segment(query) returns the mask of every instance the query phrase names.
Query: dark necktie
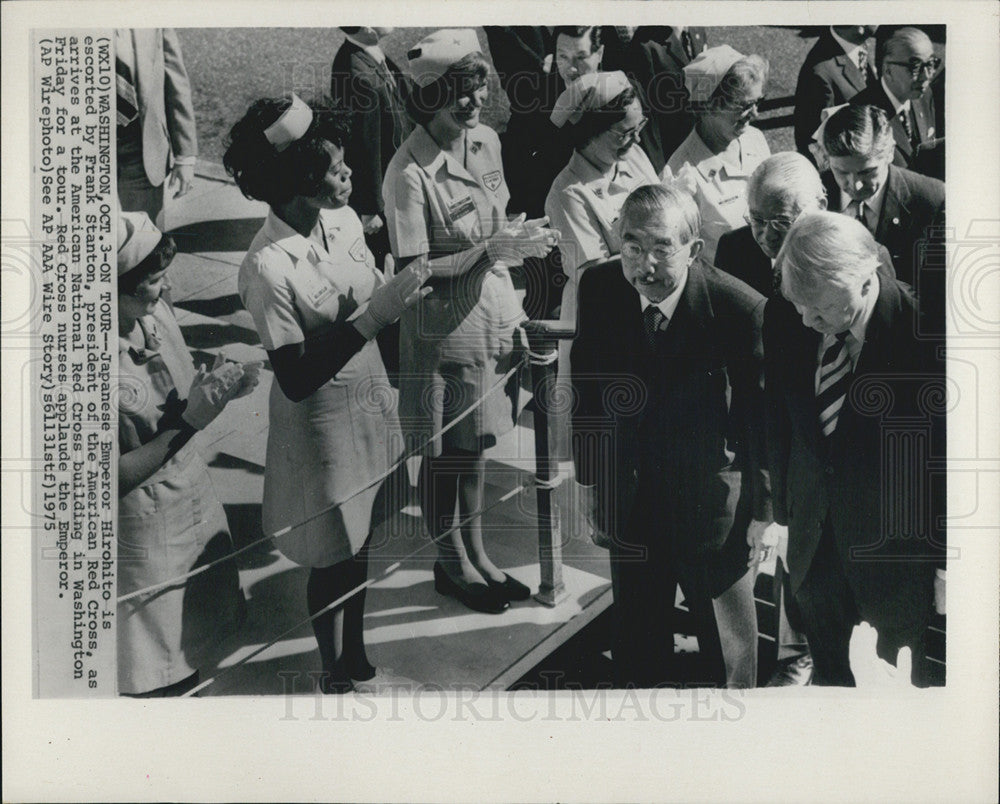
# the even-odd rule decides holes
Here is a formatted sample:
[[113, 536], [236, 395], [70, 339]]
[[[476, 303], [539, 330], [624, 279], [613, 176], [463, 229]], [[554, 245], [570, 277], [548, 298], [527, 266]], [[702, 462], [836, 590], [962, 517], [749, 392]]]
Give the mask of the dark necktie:
[[863, 225], [870, 230], [865, 212], [865, 206], [864, 202], [852, 202], [852, 204], [856, 205], [854, 217]]
[[681, 33], [681, 44], [689, 62], [695, 57], [694, 48], [691, 36], [688, 30], [685, 28]]
[[866, 50], [863, 48], [858, 51], [857, 57], [858, 67], [861, 74], [862, 84], [867, 85], [867, 77], [868, 55]]
[[817, 372], [818, 382], [817, 398], [820, 430], [825, 437], [829, 437], [836, 429], [840, 410], [843, 405], [851, 373], [851, 364], [846, 342], [849, 333], [845, 331], [836, 335], [834, 343], [825, 350]]
[[131, 67], [122, 60], [116, 56], [116, 64], [117, 123], [118, 129], [125, 129], [139, 117], [137, 95]]
[[656, 305], [650, 304], [643, 312], [643, 324], [645, 335], [650, 346], [655, 346], [656, 342], [656, 336], [661, 328], [666, 317]]
[[912, 121], [912, 106], [903, 109], [898, 113], [910, 144], [911, 148], [915, 150], [919, 139], [916, 135], [915, 128]]

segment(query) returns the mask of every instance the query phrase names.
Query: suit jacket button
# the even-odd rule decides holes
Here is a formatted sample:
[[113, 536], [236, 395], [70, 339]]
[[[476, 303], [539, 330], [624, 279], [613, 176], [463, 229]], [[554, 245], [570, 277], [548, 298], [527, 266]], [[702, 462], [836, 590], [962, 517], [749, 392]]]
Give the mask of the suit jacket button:
[[835, 469], [831, 466], [827, 466], [825, 469], [825, 473], [830, 476], [834, 475]]

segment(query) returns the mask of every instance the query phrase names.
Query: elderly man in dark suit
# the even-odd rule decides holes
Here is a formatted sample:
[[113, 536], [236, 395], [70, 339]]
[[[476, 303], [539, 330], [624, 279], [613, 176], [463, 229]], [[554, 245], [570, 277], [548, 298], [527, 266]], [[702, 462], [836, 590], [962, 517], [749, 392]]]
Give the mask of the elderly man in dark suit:
[[659, 165], [654, 160], [654, 167], [660, 172], [665, 162], [686, 138], [694, 125], [694, 118], [687, 106], [683, 68], [708, 45], [705, 28], [685, 26], [639, 26], [636, 31], [625, 54], [625, 70], [637, 88], [642, 102], [650, 119], [650, 126], [656, 127], [663, 160]]
[[411, 85], [410, 80], [382, 50], [378, 43], [393, 28], [341, 27], [347, 37], [335, 55], [331, 70], [331, 99], [351, 112], [352, 128], [346, 151], [346, 161], [353, 171], [350, 205], [361, 218], [368, 245], [380, 266], [389, 252], [388, 238], [384, 225], [384, 203], [381, 189], [385, 171], [391, 158], [414, 127], [403, 107]]
[[[823, 181], [813, 164], [799, 153], [787, 151], [772, 155], [757, 167], [748, 182], [748, 225], [724, 234], [720, 239], [715, 259], [716, 266], [748, 284], [765, 297], [780, 294], [780, 278], [774, 270], [774, 262], [789, 228], [800, 215], [806, 212], [826, 210], [828, 201]], [[890, 278], [896, 278], [892, 260], [887, 250], [880, 246], [879, 272]]]
[[672, 614], [678, 584], [695, 620], [700, 652], [713, 663], [713, 679], [739, 688], [756, 684], [756, 618], [752, 590], [755, 573], [747, 564], [758, 561], [757, 536], [771, 515], [757, 431], [763, 426], [759, 327], [765, 299], [745, 284], [700, 262], [699, 215], [695, 201], [683, 191], [653, 185], [635, 189], [623, 204], [620, 222], [622, 245], [621, 258], [592, 268], [580, 280], [578, 333], [572, 349], [572, 380], [579, 402], [573, 417], [574, 458], [579, 482], [594, 486], [591, 523], [609, 544], [617, 626], [613, 654], [619, 682], [647, 687], [676, 680]]
[[921, 300], [924, 325], [934, 328], [924, 334], [943, 334], [946, 297], [944, 253], [945, 183], [891, 164], [894, 145], [890, 123], [884, 111], [876, 107], [851, 104], [833, 115], [824, 126], [823, 143], [831, 168], [827, 181], [830, 206], [862, 221], [878, 242], [888, 249], [898, 278], [911, 286]]
[[880, 45], [879, 62], [880, 79], [859, 92], [849, 101], [853, 104], [875, 106], [884, 110], [890, 119], [895, 145], [894, 164], [944, 180], [944, 161], [935, 150], [944, 147], [937, 126], [934, 93], [930, 91], [931, 81], [941, 64], [926, 33], [915, 27], [904, 27], [896, 30]]
[[877, 275], [878, 251], [872, 235], [856, 220], [827, 211], [802, 215], [792, 227], [778, 256], [783, 297], [768, 301], [764, 323], [769, 465], [776, 525], [787, 528], [787, 565], [815, 665], [814, 684], [853, 686], [848, 647], [853, 626], [867, 620], [879, 632], [878, 654], [893, 664], [902, 646], [912, 650], [914, 684], [925, 682], [925, 635], [938, 583], [943, 586], [943, 473], [935, 477], [934, 461], [944, 459], [944, 377], [933, 340], [920, 338], [913, 322], [920, 312], [905, 286]]
[[158, 226], [163, 227], [164, 184], [177, 188], [174, 198], [184, 195], [191, 189], [198, 149], [195, 118], [190, 84], [183, 60], [178, 37], [174, 29], [118, 29], [115, 33], [117, 115], [117, 186], [120, 205], [124, 211], [145, 211]]
[[844, 104], [867, 86], [878, 83], [866, 46], [867, 39], [873, 35], [877, 26], [832, 26], [822, 32], [818, 40], [808, 54], [799, 72], [795, 94], [794, 126], [796, 147], [806, 158], [813, 159], [808, 147], [815, 131], [820, 124], [822, 109]]

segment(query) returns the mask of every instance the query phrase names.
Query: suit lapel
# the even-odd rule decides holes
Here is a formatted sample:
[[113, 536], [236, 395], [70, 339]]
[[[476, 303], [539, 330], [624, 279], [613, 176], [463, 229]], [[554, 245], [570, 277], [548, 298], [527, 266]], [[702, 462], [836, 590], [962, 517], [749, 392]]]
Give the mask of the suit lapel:
[[909, 220], [908, 202], [910, 197], [907, 187], [894, 167], [890, 166], [888, 171], [887, 184], [875, 236], [879, 243], [892, 242], [892, 232], [900, 226], [900, 221]]
[[842, 51], [834, 58], [840, 68], [845, 79], [857, 92], [864, 89], [866, 85], [862, 74], [855, 63]]

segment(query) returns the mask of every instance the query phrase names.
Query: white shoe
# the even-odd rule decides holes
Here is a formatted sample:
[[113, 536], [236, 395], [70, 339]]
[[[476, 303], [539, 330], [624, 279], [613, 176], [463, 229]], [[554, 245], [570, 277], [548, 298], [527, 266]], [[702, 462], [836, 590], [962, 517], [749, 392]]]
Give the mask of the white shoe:
[[411, 678], [397, 674], [390, 668], [378, 667], [371, 679], [361, 681], [352, 679], [353, 688], [356, 693], [372, 695], [384, 695], [393, 692], [414, 693], [418, 685], [417, 681]]

